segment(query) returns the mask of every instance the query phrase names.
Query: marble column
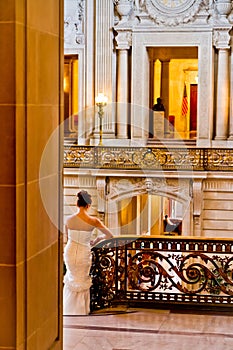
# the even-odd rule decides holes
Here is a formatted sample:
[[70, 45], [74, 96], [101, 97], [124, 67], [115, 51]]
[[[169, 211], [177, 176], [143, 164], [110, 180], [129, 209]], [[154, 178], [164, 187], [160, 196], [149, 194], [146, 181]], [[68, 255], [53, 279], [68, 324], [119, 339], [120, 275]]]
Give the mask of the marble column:
[[116, 38], [117, 46], [116, 48], [118, 52], [117, 59], [118, 59], [117, 64], [118, 69], [117, 72], [117, 139], [128, 139], [128, 133], [127, 131], [128, 127], [128, 96], [129, 92], [128, 71], [128, 52], [130, 48], [131, 38], [131, 34], [127, 31], [118, 31], [118, 34]]
[[230, 112], [229, 121], [229, 140], [233, 141], [233, 36], [231, 36], [231, 47], [230, 64], [230, 109], [229, 114]]
[[220, 48], [218, 52], [218, 64], [217, 87], [217, 95], [216, 118], [216, 133], [215, 140], [226, 140], [228, 135], [228, 129], [229, 107], [229, 48]]
[[127, 139], [127, 135], [128, 113], [128, 50], [126, 49], [121, 49], [119, 50], [118, 51], [118, 63], [117, 86], [117, 138], [126, 139]]
[[216, 95], [217, 99], [216, 106], [216, 125], [215, 140], [226, 140], [229, 132], [228, 128], [229, 120], [229, 104], [230, 82], [229, 61], [230, 37], [229, 33], [232, 27], [227, 22], [225, 14], [220, 19], [220, 24], [215, 29], [213, 35], [213, 41], [215, 46], [218, 51], [218, 58], [217, 81], [217, 91]]

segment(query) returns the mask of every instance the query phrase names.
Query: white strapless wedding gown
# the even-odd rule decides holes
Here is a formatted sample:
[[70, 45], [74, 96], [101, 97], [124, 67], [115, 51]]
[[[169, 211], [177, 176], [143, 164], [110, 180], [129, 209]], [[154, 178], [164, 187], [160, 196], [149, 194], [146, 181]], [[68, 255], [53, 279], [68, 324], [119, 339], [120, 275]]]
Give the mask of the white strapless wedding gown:
[[85, 315], [89, 314], [90, 310], [90, 293], [91, 279], [89, 274], [92, 261], [91, 248], [90, 243], [92, 232], [86, 231], [69, 230], [68, 231], [68, 241], [65, 247], [64, 252], [64, 261], [67, 269], [66, 273], [64, 277], [63, 300], [63, 315]]

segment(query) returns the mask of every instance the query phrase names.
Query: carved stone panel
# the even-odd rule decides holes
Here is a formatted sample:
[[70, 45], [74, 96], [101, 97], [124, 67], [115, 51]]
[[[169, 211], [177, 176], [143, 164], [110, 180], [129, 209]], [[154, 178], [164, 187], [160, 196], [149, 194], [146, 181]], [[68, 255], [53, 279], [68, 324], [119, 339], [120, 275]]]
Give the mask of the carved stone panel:
[[65, 1], [64, 12], [64, 43], [65, 47], [75, 46], [84, 44], [84, 29], [83, 31], [84, 23], [84, 16], [85, 4], [85, 0], [67, 0]]
[[206, 1], [200, 0], [146, 0], [146, 9], [150, 16], [150, 17], [154, 19], [156, 23], [163, 24], [169, 26], [177, 25], [182, 23], [186, 23], [194, 20], [196, 15], [199, 11], [202, 4]]

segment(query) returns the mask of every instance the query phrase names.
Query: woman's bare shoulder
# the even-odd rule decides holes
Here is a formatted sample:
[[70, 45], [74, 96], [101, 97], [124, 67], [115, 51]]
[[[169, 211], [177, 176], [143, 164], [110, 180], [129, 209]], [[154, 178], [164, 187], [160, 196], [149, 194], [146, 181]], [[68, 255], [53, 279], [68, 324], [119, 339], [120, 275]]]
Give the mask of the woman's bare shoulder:
[[65, 225], [66, 225], [70, 222], [74, 220], [77, 216], [77, 214], [75, 213], [73, 214], [72, 214], [66, 217], [66, 219], [64, 221]]
[[99, 221], [101, 220], [95, 217], [89, 216], [89, 223], [94, 226], [98, 226], [97, 227], [102, 225], [101, 221]]

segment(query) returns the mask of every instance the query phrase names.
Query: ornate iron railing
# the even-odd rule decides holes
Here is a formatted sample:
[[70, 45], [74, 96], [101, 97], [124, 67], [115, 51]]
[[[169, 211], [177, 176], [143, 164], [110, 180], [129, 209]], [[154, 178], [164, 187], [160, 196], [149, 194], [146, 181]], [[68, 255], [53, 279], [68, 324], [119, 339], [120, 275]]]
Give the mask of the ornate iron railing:
[[101, 243], [92, 249], [93, 261], [91, 272], [93, 283], [91, 290], [91, 307], [92, 311], [120, 304], [121, 305], [159, 307], [195, 307], [209, 308], [214, 307], [228, 310], [233, 307], [233, 242], [226, 239], [216, 239], [185, 237], [149, 236], [143, 237], [135, 236], [129, 237], [119, 236]]
[[165, 148], [147, 147], [110, 147], [66, 145], [64, 147], [64, 167], [103, 169], [129, 169], [172, 170], [217, 171], [228, 170], [229, 171], [233, 171], [233, 149], [219, 149], [189, 148], [177, 148], [169, 147]]

